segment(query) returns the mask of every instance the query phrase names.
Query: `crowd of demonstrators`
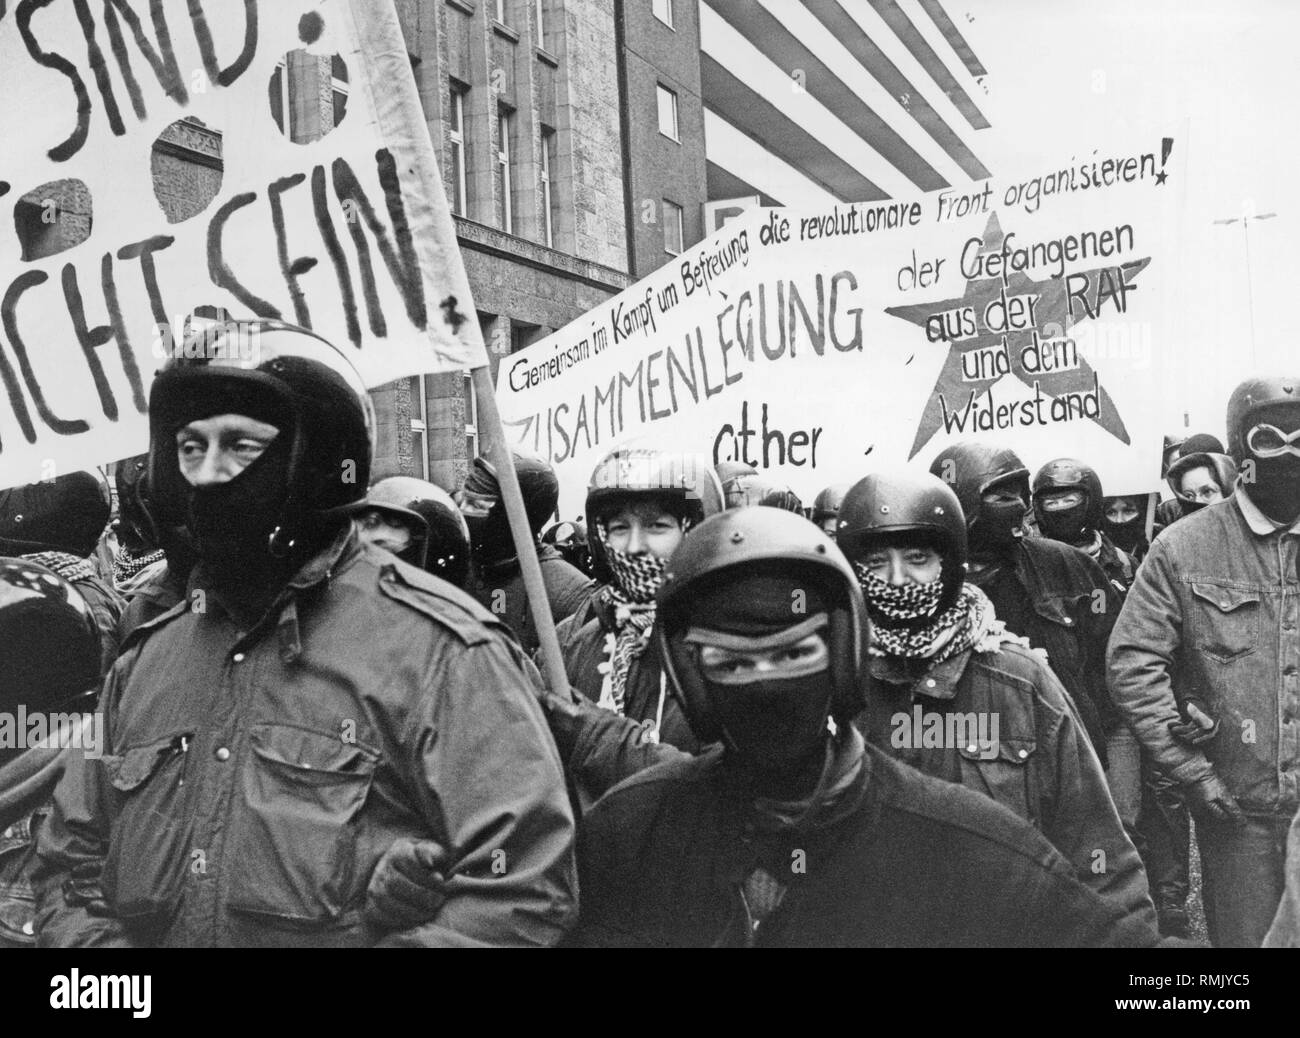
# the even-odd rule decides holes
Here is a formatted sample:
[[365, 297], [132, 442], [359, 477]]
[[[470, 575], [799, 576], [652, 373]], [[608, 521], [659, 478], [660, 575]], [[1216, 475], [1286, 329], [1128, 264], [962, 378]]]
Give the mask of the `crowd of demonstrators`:
[[1285, 840], [1297, 807], [1300, 482], [1300, 381], [1260, 379], [1238, 388], [1229, 410], [1230, 457], [1198, 437], [1169, 450], [1167, 530], [1151, 541], [1145, 497], [1108, 497], [1086, 459], [1058, 458], [1031, 475], [1013, 451], [974, 441], [945, 448], [930, 469], [871, 470], [823, 490], [807, 510], [789, 488], [750, 467], [644, 445], [614, 449], [593, 469], [582, 519], [556, 522], [559, 482], [546, 462], [515, 448], [513, 460], [563, 659], [567, 687], [550, 688], [495, 465], [479, 457], [454, 489], [403, 476], [371, 480], [374, 416], [347, 356], [311, 332], [270, 320], [205, 328], [225, 345], [169, 361], [150, 389], [150, 453], [117, 465], [118, 548], [102, 577], [91, 558], [108, 521], [105, 489], [89, 474], [0, 494], [0, 592], [0, 685], [4, 710], [64, 710], [71, 725], [97, 696], [104, 732], [94, 755], [52, 745], [0, 753], [0, 942], [51, 946], [256, 945], [1148, 946], [1186, 934], [1188, 799], [1196, 811], [1212, 940], [1221, 945], [1300, 943], [1300, 880], [1286, 892]]

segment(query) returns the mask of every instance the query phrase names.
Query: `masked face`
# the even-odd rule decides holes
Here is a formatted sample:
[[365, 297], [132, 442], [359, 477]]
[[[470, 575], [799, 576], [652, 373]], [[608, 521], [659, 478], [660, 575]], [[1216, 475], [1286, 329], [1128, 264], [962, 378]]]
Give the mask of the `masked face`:
[[356, 521], [358, 535], [363, 543], [370, 544], [384, 549], [414, 565], [419, 565], [419, 550], [421, 543], [407, 524], [397, 517], [378, 509], [369, 509], [358, 517]]
[[1291, 524], [1300, 514], [1300, 406], [1283, 404], [1259, 409], [1247, 421], [1241, 430], [1246, 452], [1242, 469], [1242, 484], [1251, 499], [1273, 521]]
[[1035, 500], [1035, 512], [1041, 530], [1046, 537], [1071, 544], [1081, 541], [1087, 535], [1086, 514], [1088, 506], [1087, 494], [1074, 488], [1041, 492]]
[[685, 642], [695, 647], [698, 670], [731, 750], [755, 770], [777, 772], [790, 769], [820, 752], [825, 740], [832, 693], [829, 670], [829, 652], [824, 633], [829, 618], [821, 612], [799, 624], [772, 634], [750, 637], [698, 627], [689, 630]]
[[1145, 531], [1145, 516], [1138, 502], [1142, 498], [1119, 497], [1105, 499], [1103, 526], [1106, 533], [1121, 550], [1133, 551], [1141, 544]]
[[982, 494], [979, 511], [969, 530], [969, 540], [972, 551], [1002, 555], [1022, 538], [1021, 524], [1029, 507], [1023, 477], [1012, 477], [990, 485]]
[[290, 445], [288, 437], [279, 435], [275, 427], [238, 415], [222, 415], [188, 424], [177, 433], [178, 463], [182, 475], [189, 484], [186, 522], [197, 555], [220, 581], [223, 575], [246, 581], [255, 576], [269, 555], [269, 539], [283, 519], [288, 494]]

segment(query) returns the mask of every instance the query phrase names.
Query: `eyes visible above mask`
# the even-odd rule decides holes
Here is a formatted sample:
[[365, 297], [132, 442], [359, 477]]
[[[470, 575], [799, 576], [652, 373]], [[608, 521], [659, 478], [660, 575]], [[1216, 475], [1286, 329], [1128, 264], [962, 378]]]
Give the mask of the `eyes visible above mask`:
[[1288, 433], [1269, 423], [1260, 423], [1249, 429], [1246, 438], [1247, 448], [1256, 456], [1262, 458], [1271, 458], [1289, 454], [1300, 457], [1300, 428]]
[[1138, 518], [1140, 514], [1139, 510], [1131, 503], [1127, 501], [1119, 501], [1107, 505], [1105, 511], [1105, 518], [1112, 524], [1121, 525], [1129, 523]]
[[773, 681], [801, 677], [822, 672], [829, 668], [829, 650], [823, 637], [818, 633], [813, 633], [792, 644], [767, 650], [741, 650], [712, 645], [701, 645], [699, 649], [700, 666], [703, 678], [708, 682], [733, 685], [764, 681]]
[[1084, 496], [1082, 492], [1076, 491], [1046, 492], [1040, 495], [1039, 502], [1043, 510], [1050, 512], [1067, 510], [1081, 506], [1084, 502]]

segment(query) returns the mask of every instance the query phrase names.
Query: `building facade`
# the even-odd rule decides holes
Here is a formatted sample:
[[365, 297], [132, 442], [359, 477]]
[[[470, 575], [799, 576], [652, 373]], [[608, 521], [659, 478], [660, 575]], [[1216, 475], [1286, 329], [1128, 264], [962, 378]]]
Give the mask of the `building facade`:
[[[939, 0], [394, 0], [429, 132], [435, 148], [494, 377], [500, 359], [552, 333], [697, 243], [744, 206], [869, 201], [985, 179], [990, 173], [977, 156], [976, 135], [989, 124], [979, 108], [986, 72]], [[457, 374], [406, 378], [373, 391], [380, 427], [374, 475], [411, 474], [454, 489], [482, 446], [469, 376]], [[303, 142], [327, 132], [346, 109], [349, 87], [346, 63], [297, 51], [285, 56], [272, 84], [273, 108], [283, 133]], [[220, 191], [221, 135], [191, 118], [170, 126], [154, 146], [153, 174], [159, 202], [171, 218], [180, 220]], [[86, 237], [92, 217], [84, 185], [70, 181], [44, 186], [20, 201], [15, 214], [29, 259], [56, 252]]]

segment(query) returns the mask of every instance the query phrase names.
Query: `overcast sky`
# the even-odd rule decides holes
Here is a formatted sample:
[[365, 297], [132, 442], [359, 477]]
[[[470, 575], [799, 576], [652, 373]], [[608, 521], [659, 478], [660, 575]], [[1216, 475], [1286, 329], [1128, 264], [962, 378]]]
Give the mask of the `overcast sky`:
[[1300, 338], [1287, 325], [1288, 303], [1300, 303], [1299, 265], [1288, 243], [1300, 225], [1300, 206], [1287, 191], [1297, 180], [1300, 72], [1294, 51], [1300, 39], [1300, 5], [1288, 0], [1087, 0], [946, 0], [946, 8], [989, 71], [989, 96], [978, 99], [994, 127], [974, 136], [979, 154], [998, 177], [1051, 168], [1073, 156], [1149, 134], [1157, 156], [1161, 136], [1173, 136], [1187, 166], [1184, 239], [1176, 257], [1187, 289], [1187, 401], [1192, 426], [1221, 434], [1224, 403], [1233, 385], [1253, 368], [1242, 224], [1218, 228], [1211, 221], [1250, 213], [1278, 213], [1277, 218], [1249, 225], [1259, 369], [1276, 371], [1300, 369]]

